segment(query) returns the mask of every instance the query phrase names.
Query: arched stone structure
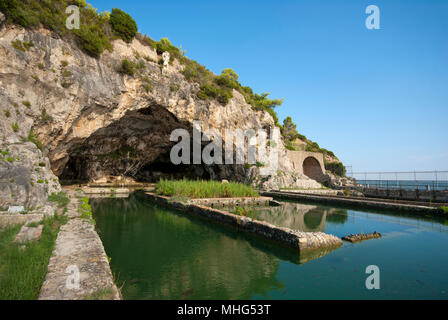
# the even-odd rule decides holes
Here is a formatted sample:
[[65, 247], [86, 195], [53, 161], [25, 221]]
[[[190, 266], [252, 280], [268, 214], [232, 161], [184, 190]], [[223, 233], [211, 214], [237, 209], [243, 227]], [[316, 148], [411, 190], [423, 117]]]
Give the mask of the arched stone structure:
[[318, 160], [314, 157], [312, 156], [308, 156], [303, 162], [303, 173], [308, 177], [319, 182], [323, 181], [323, 172]]
[[288, 150], [287, 154], [288, 158], [292, 161], [294, 170], [299, 173], [305, 175], [311, 179], [315, 180], [322, 183], [326, 180], [325, 174], [326, 174], [323, 157], [322, 153], [311, 152], [299, 151], [290, 151]]

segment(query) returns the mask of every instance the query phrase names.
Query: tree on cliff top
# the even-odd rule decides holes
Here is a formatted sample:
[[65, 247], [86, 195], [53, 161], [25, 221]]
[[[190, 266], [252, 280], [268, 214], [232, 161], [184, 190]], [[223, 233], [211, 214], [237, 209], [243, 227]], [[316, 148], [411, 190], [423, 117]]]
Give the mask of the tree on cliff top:
[[113, 8], [110, 17], [110, 24], [115, 34], [125, 41], [125, 42], [129, 43], [133, 40], [136, 35], [138, 29], [136, 23], [132, 17], [128, 14], [120, 9]]
[[299, 138], [299, 134], [297, 130], [296, 124], [293, 122], [291, 117], [289, 115], [288, 117], [284, 119], [282, 130], [282, 134], [287, 141], [293, 141]]

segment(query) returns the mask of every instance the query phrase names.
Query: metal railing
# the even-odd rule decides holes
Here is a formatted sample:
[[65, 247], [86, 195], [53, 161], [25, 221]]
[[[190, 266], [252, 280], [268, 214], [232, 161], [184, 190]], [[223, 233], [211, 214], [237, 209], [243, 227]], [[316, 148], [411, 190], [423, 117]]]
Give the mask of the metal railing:
[[365, 188], [411, 190], [448, 191], [448, 171], [441, 171], [436, 170], [432, 171], [411, 171], [375, 172], [348, 172], [347, 175], [356, 179], [357, 185]]

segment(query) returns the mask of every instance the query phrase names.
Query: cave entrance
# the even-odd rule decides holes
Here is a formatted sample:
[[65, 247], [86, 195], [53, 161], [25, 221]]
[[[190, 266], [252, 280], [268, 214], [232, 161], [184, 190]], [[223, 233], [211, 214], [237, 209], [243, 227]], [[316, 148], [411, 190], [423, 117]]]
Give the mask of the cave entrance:
[[82, 159], [84, 158], [75, 156], [71, 156], [68, 161], [59, 177], [59, 182], [60, 180], [61, 185], [65, 185], [82, 184], [86, 183], [90, 180], [87, 175], [87, 162]]
[[[178, 143], [170, 140], [171, 133], [177, 129], [183, 129], [189, 132], [191, 138], [193, 129], [191, 123], [179, 120], [171, 113], [161, 106], [152, 105], [143, 109], [127, 111], [124, 116], [105, 127], [99, 128], [86, 139], [77, 141], [68, 148], [66, 162], [64, 166], [56, 173], [61, 180], [68, 181], [75, 183], [81, 182], [102, 181], [115, 182], [123, 177], [127, 177], [137, 182], [155, 182], [163, 178], [168, 179], [179, 179], [186, 178], [190, 179], [219, 180], [224, 179], [242, 181], [246, 178], [243, 165], [220, 165], [193, 164], [193, 157], [191, 153], [190, 164], [184, 164], [176, 165], [171, 162], [170, 153], [173, 146]], [[203, 142], [203, 148], [210, 143]], [[190, 150], [193, 150], [193, 146], [191, 141]]]
[[133, 177], [137, 182], [156, 182], [162, 179], [176, 179], [176, 180], [185, 178], [190, 179], [202, 179], [207, 180], [211, 179], [211, 176], [205, 165], [182, 164], [176, 165], [170, 162], [169, 153], [160, 156], [154, 161], [141, 166], [136, 172]]

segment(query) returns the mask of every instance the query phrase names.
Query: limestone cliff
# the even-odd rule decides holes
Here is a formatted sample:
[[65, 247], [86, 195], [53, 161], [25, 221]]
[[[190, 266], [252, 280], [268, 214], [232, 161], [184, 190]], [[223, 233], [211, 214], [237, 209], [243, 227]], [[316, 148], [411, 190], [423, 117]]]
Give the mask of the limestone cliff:
[[[46, 29], [29, 30], [4, 23], [0, 28], [0, 148], [2, 152], [0, 160], [0, 207], [18, 203], [33, 207], [43, 204], [49, 194], [60, 190], [59, 178], [89, 181], [118, 176], [127, 176], [133, 179], [151, 181], [163, 176], [187, 176], [244, 181], [267, 188], [312, 186], [319, 187], [318, 183], [294, 172], [292, 164], [285, 155], [285, 149], [282, 140], [278, 145], [280, 163], [277, 174], [267, 177], [259, 177], [256, 167], [248, 168], [242, 165], [194, 166], [176, 167], [169, 162], [169, 152], [173, 144], [169, 139], [172, 130], [178, 128], [191, 130], [193, 120], [202, 120], [203, 129], [214, 128], [220, 130], [236, 128], [245, 129], [257, 129], [273, 127], [275, 122], [267, 112], [253, 110], [240, 93], [234, 90], [233, 97], [225, 106], [213, 100], [203, 101], [196, 96], [200, 85], [186, 80], [181, 72], [182, 66], [176, 61], [164, 69], [158, 62], [160, 57], [153, 48], [135, 39], [129, 44], [119, 40], [113, 41], [113, 52], [106, 51], [98, 58], [89, 56], [71, 42], [60, 38]], [[138, 65], [138, 72], [132, 76], [120, 72], [124, 58]]]

